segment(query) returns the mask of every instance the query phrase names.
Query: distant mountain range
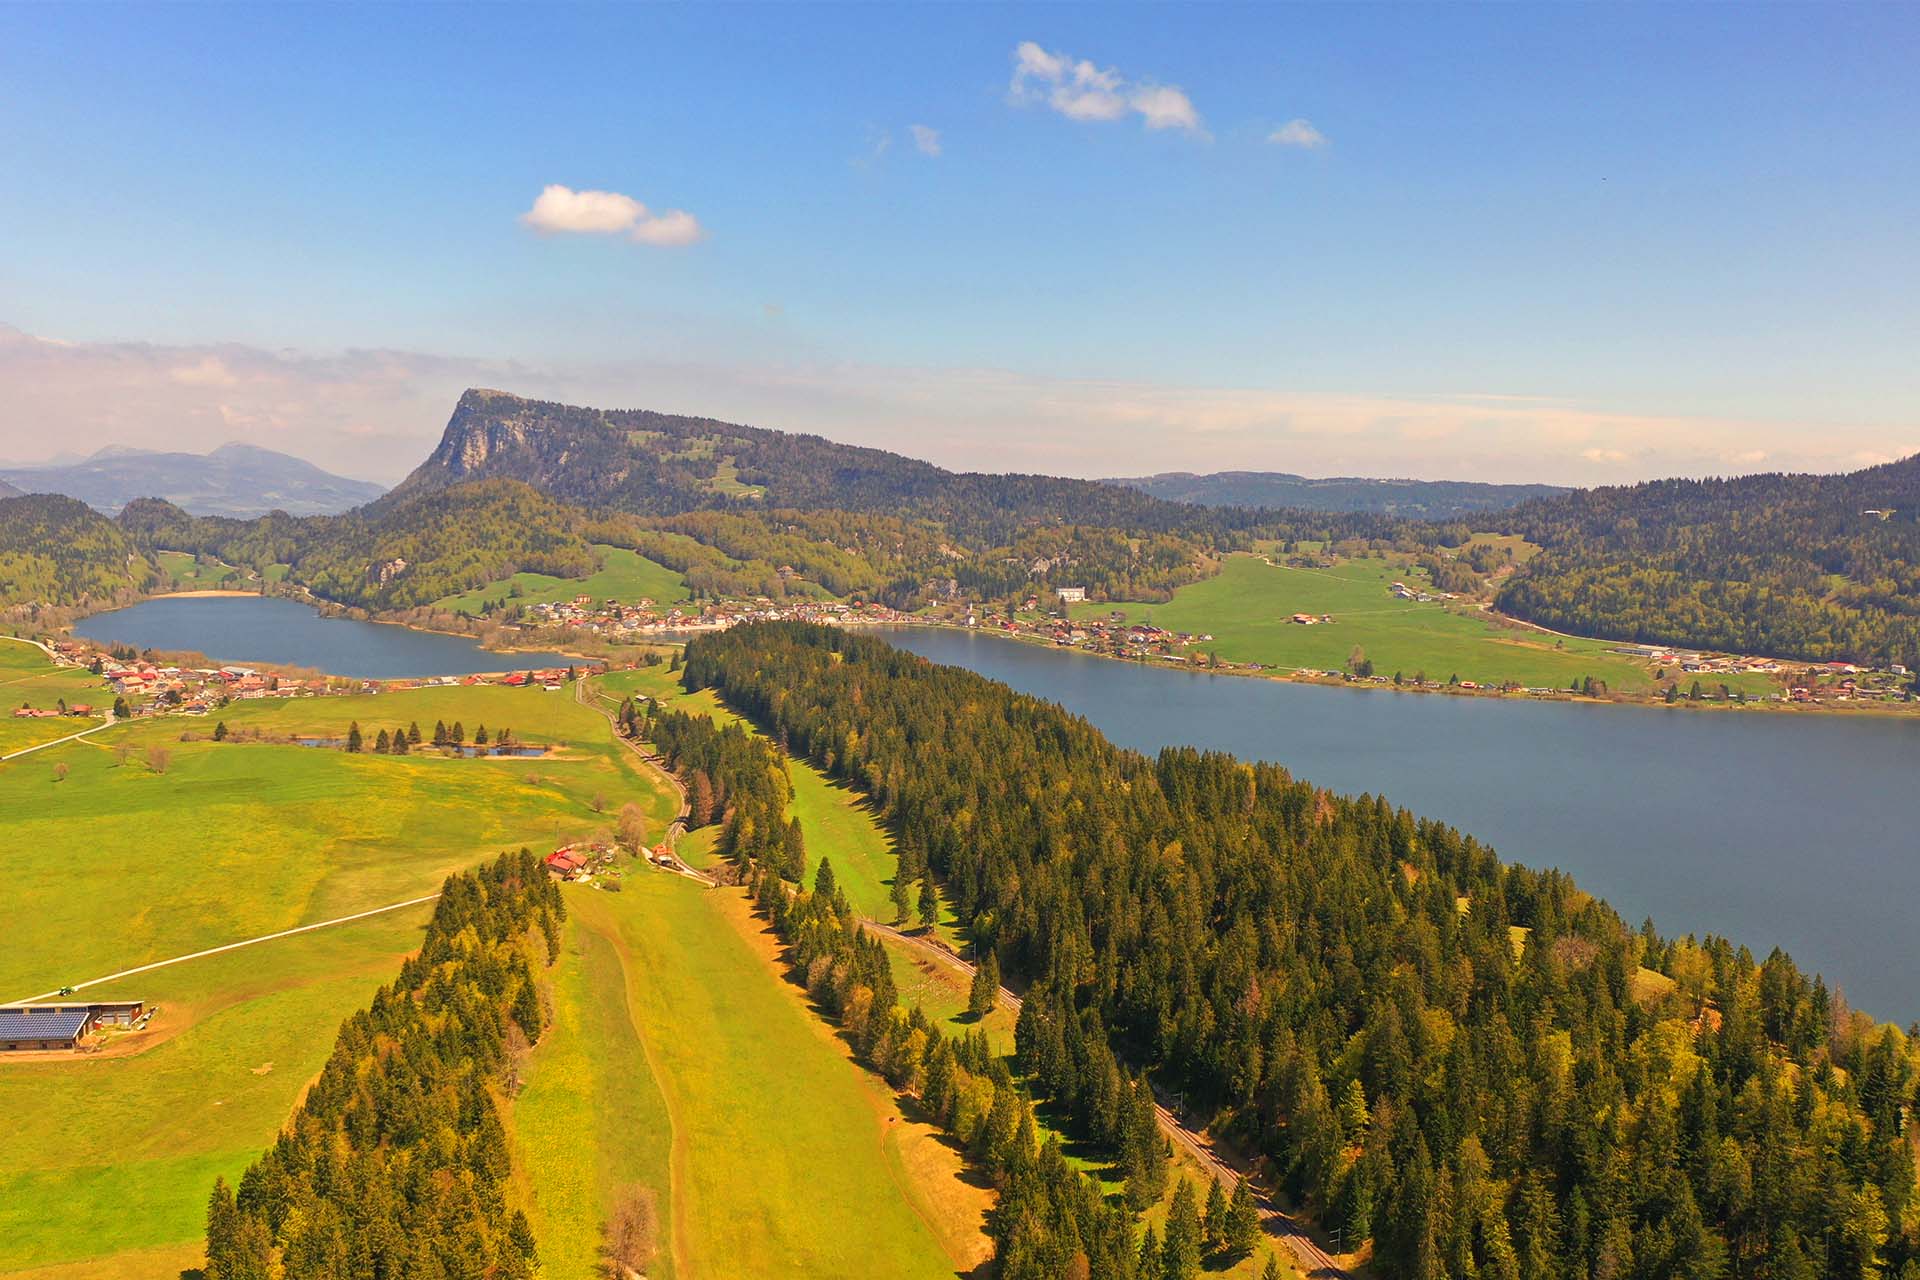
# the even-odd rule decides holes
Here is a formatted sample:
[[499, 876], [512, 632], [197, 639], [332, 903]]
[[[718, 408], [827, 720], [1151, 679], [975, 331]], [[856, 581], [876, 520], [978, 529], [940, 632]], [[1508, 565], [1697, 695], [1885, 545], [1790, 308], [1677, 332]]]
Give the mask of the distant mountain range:
[[8, 484], [4, 479], [0, 479], [0, 499], [17, 496], [22, 492], [20, 490]]
[[1471, 514], [1508, 508], [1527, 500], [1569, 492], [1564, 487], [1541, 484], [1511, 484], [1348, 477], [1312, 478], [1281, 472], [1229, 471], [1206, 474], [1172, 472], [1143, 477], [1108, 479], [1104, 483], [1132, 488], [1168, 501], [1214, 506], [1285, 508], [1333, 512], [1366, 512], [1424, 520], [1448, 520]]
[[160, 497], [193, 514], [252, 517], [278, 509], [293, 515], [335, 514], [366, 503], [383, 494], [384, 486], [334, 475], [300, 459], [282, 453], [240, 443], [228, 443], [207, 454], [150, 452], [111, 447], [73, 464], [0, 470], [0, 497], [10, 484], [15, 491], [63, 494], [111, 515], [138, 498]]

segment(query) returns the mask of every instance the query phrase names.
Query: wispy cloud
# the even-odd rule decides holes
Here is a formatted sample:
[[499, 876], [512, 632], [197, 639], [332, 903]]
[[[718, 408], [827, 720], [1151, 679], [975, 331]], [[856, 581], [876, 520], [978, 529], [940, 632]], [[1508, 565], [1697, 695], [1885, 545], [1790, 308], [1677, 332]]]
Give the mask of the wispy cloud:
[[1033, 377], [999, 370], [837, 364], [801, 358], [763, 363], [642, 359], [551, 365], [390, 350], [270, 351], [233, 343], [193, 347], [37, 339], [0, 323], [0, 456], [92, 451], [108, 444], [201, 451], [236, 438], [297, 454], [342, 473], [394, 482], [430, 452], [461, 389], [480, 384], [571, 403], [692, 413], [906, 452], [954, 468], [1096, 476], [1191, 468], [1197, 450], [1216, 468], [1584, 483], [1772, 469], [1841, 471], [1913, 453], [1920, 444], [1910, 433], [1826, 423], [1624, 413], [1564, 401], [1488, 393], [1391, 396]]
[[702, 238], [705, 232], [693, 214], [677, 209], [654, 214], [640, 201], [623, 193], [595, 190], [576, 190], [559, 183], [546, 186], [520, 221], [542, 234], [585, 234], [624, 235], [636, 243], [667, 247], [688, 245]]
[[1069, 119], [1085, 122], [1114, 121], [1136, 113], [1148, 130], [1178, 129], [1198, 137], [1207, 136], [1202, 119], [1185, 91], [1176, 86], [1132, 80], [1113, 68], [1102, 68], [1091, 61], [1049, 51], [1033, 41], [1023, 41], [1014, 50], [1014, 70], [1009, 89], [1009, 101], [1022, 105], [1041, 103]]
[[1330, 145], [1329, 139], [1309, 121], [1303, 118], [1294, 118], [1274, 130], [1268, 137], [1268, 142], [1276, 145], [1304, 149], [1318, 149]]
[[915, 147], [921, 154], [931, 157], [941, 156], [943, 148], [940, 132], [926, 125], [915, 123], [908, 127]]

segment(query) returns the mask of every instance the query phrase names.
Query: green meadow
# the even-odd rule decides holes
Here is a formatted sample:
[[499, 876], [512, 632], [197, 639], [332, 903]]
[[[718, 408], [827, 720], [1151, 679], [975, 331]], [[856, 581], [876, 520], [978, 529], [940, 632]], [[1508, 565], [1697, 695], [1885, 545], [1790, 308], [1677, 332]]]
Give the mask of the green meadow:
[[14, 718], [13, 711], [23, 706], [53, 710], [62, 698], [70, 705], [88, 705], [105, 710], [112, 708], [113, 695], [100, 679], [81, 669], [56, 667], [37, 646], [9, 637], [0, 637], [0, 755], [63, 737], [99, 723], [99, 718], [62, 717], [45, 719]]
[[[100, 1276], [144, 1276], [159, 1273], [147, 1251], [158, 1246], [182, 1250], [164, 1274], [197, 1263], [208, 1193], [216, 1175], [234, 1180], [273, 1138], [305, 1087], [326, 1061], [338, 1022], [393, 976], [417, 940], [432, 907], [423, 905], [174, 966], [88, 990], [91, 996], [141, 998], [158, 1007], [150, 1047], [131, 1055], [0, 1061], [0, 1273], [88, 1261]], [[5, 991], [6, 998], [37, 993], [37, 988]], [[57, 946], [59, 940], [44, 936], [36, 945]], [[96, 930], [112, 933], [104, 916]]]
[[[540, 1246], [545, 1280], [593, 1280], [605, 1274], [598, 1264], [603, 1225], [623, 1196], [646, 1196], [656, 1216], [656, 1242], [665, 1246], [667, 1225], [672, 1222], [671, 1165], [673, 1127], [626, 1000], [628, 955], [618, 940], [571, 917], [563, 933], [562, 956], [552, 973], [552, 1023], [521, 1069], [522, 1088], [511, 1104], [511, 1124], [520, 1189]], [[671, 1250], [662, 1247], [646, 1272], [651, 1276], [673, 1276]], [[570, 896], [575, 908], [585, 892]]]
[[[1466, 606], [1401, 600], [1391, 595], [1390, 584], [1397, 580], [1417, 589], [1426, 581], [1425, 573], [1403, 562], [1368, 558], [1342, 561], [1328, 570], [1274, 566], [1255, 556], [1229, 557], [1217, 576], [1178, 589], [1172, 601], [1161, 604], [1081, 604], [1072, 608], [1074, 618], [1102, 617], [1114, 609], [1174, 631], [1213, 635], [1213, 641], [1195, 644], [1195, 652], [1217, 652], [1222, 659], [1284, 668], [1343, 669], [1356, 646], [1372, 660], [1377, 675], [1424, 673], [1431, 680], [1463, 679], [1487, 684], [1510, 680], [1529, 687], [1565, 688], [1588, 675], [1619, 692], [1643, 692], [1652, 686], [1652, 673], [1645, 663], [1612, 652], [1609, 642], [1551, 636], [1510, 628]], [[1333, 622], [1306, 626], [1290, 621], [1295, 613], [1333, 617]]]
[[[0, 961], [0, 1000], [23, 998], [127, 968], [432, 893], [446, 874], [507, 848], [547, 846], [608, 828], [619, 805], [632, 798], [663, 824], [676, 803], [606, 731], [605, 720], [561, 691], [450, 687], [355, 697], [238, 702], [203, 720], [137, 721], [0, 766], [0, 837], [17, 928]], [[120, 979], [88, 993], [139, 997], [162, 1008], [137, 1053], [0, 1062], [0, 1273], [94, 1260], [87, 1275], [151, 1274], [154, 1246], [193, 1246], [214, 1175], [235, 1175], [270, 1141], [330, 1049], [335, 1026], [396, 972], [428, 914], [423, 905]], [[371, 741], [377, 729], [442, 718], [511, 729], [519, 740], [565, 744], [554, 758], [506, 760], [379, 756], [250, 740], [254, 729], [271, 736], [340, 734], [356, 718]], [[229, 740], [209, 740], [223, 719]]]
[[647, 597], [662, 606], [684, 602], [688, 597], [687, 584], [678, 573], [629, 549], [596, 543], [603, 564], [599, 571], [587, 577], [570, 579], [535, 573], [520, 573], [435, 602], [435, 609], [479, 613], [483, 602], [510, 598], [522, 604], [561, 602], [584, 594], [597, 600], [614, 599], [626, 605]]
[[[624, 1006], [648, 1063], [650, 1080], [619, 1078], [619, 1088], [658, 1089], [671, 1132], [666, 1187], [654, 1186], [662, 1221], [661, 1242], [678, 1277], [894, 1276], [946, 1278], [978, 1261], [983, 1195], [960, 1181], [960, 1157], [901, 1114], [889, 1087], [851, 1062], [846, 1047], [806, 1005], [803, 993], [776, 975], [777, 945], [736, 890], [710, 890], [682, 877], [635, 868], [619, 894], [580, 889], [569, 893], [570, 929], [603, 938], [624, 974]], [[535, 1198], [566, 1196], [571, 1184], [555, 1178], [559, 1161], [531, 1162]], [[585, 1136], [596, 1167], [626, 1141], [621, 1126]], [[658, 1135], [651, 1116], [641, 1121], [642, 1145], [652, 1150]], [[598, 999], [618, 1001], [622, 987], [598, 988]], [[517, 1141], [533, 1145], [516, 1114]]]
[[166, 589], [178, 591], [232, 589], [242, 584], [245, 576], [235, 567], [211, 558], [202, 559], [190, 553], [163, 551], [156, 553], [158, 565], [168, 585]]

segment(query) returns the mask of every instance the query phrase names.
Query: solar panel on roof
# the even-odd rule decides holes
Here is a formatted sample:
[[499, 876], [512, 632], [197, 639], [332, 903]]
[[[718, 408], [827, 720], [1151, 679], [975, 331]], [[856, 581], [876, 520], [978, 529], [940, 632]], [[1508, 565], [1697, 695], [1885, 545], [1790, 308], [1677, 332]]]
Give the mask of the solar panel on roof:
[[0, 1010], [0, 1040], [71, 1039], [85, 1026], [90, 1016], [87, 1010], [39, 1011]]

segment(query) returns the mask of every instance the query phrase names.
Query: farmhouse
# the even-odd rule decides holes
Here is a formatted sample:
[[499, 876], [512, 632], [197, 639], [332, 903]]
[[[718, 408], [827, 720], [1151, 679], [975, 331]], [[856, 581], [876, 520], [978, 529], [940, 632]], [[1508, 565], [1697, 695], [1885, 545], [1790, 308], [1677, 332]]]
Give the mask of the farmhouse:
[[90, 1030], [103, 1026], [130, 1026], [141, 1018], [145, 1002], [138, 1000], [31, 1004], [0, 1006], [0, 1051], [75, 1049]]
[[1074, 603], [1083, 602], [1086, 598], [1086, 589], [1082, 587], [1063, 586], [1056, 590], [1057, 597], [1061, 603]]

